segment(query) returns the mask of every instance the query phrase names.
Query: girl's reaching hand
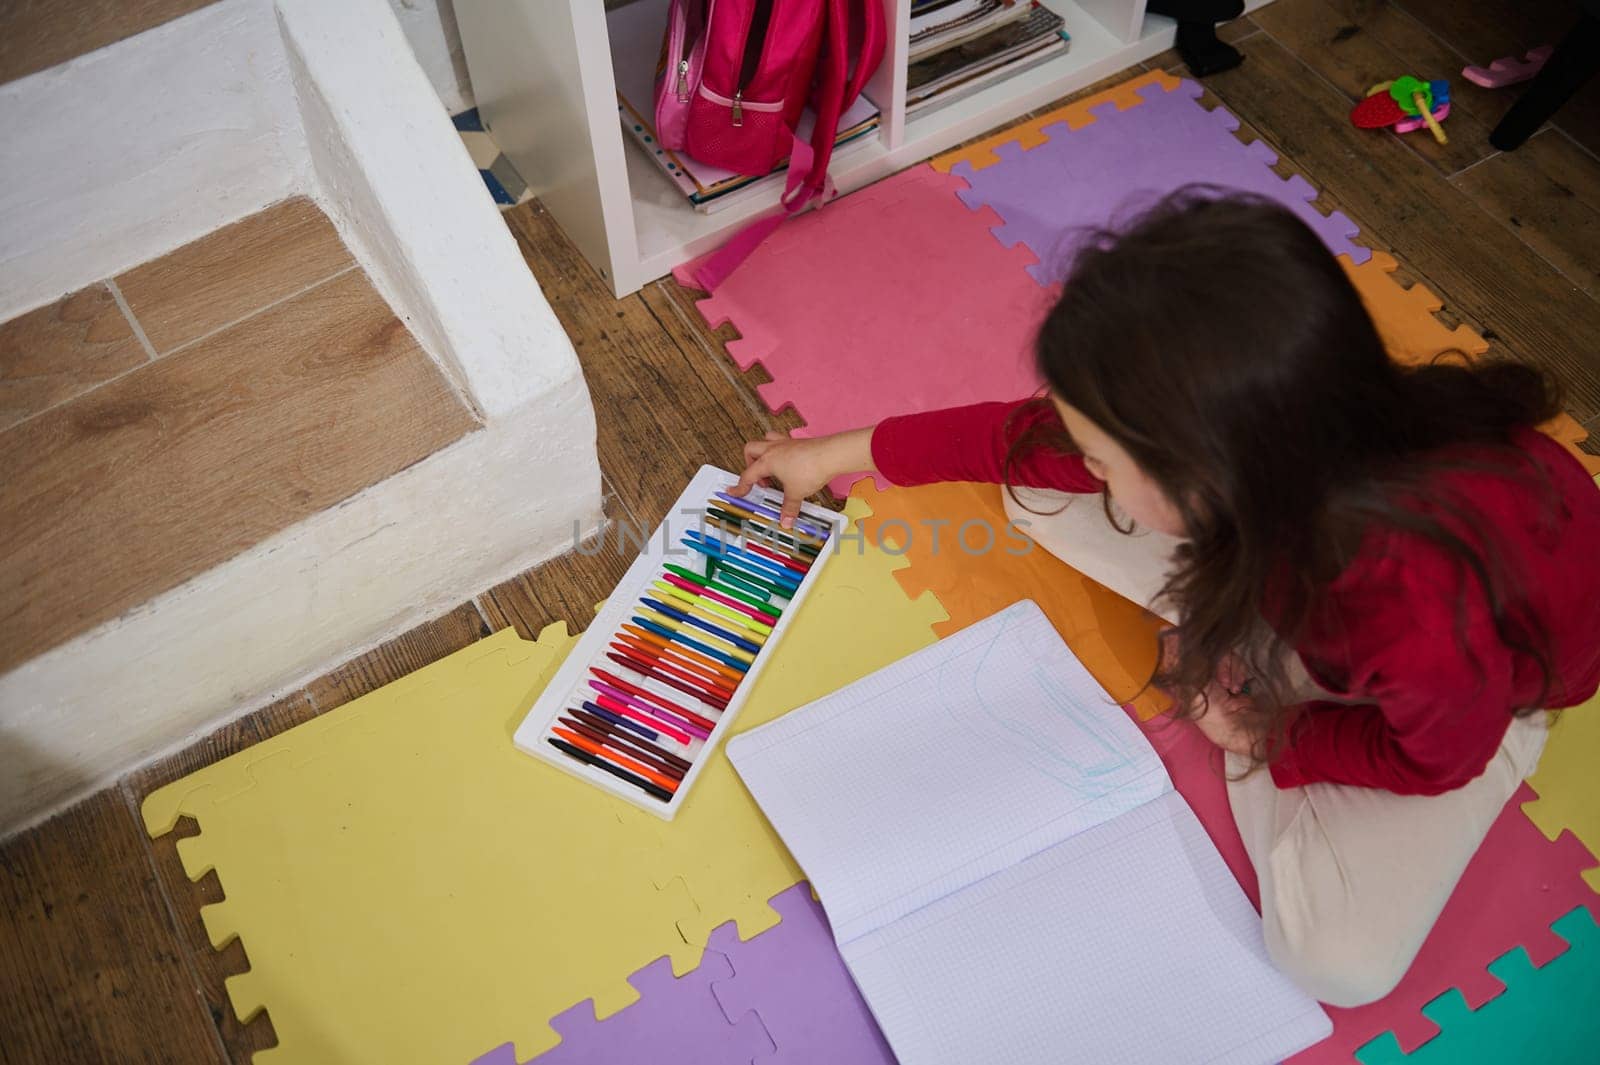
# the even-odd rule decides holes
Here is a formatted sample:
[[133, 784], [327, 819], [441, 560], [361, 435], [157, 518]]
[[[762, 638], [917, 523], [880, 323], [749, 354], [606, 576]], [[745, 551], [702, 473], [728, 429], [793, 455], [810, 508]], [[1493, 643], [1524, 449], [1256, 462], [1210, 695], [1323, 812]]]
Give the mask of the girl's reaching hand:
[[862, 429], [810, 439], [792, 439], [785, 433], [770, 430], [761, 440], [747, 442], [743, 448], [746, 467], [732, 493], [742, 496], [758, 483], [776, 482], [784, 494], [780, 523], [783, 528], [791, 528], [804, 498], [818, 492], [839, 474], [861, 471], [872, 472], [871, 429]]
[[1232, 691], [1219, 681], [1213, 681], [1196, 700], [1194, 721], [1204, 735], [1216, 745], [1228, 751], [1247, 756], [1254, 756], [1256, 752], [1255, 736], [1248, 726], [1248, 713], [1253, 704], [1250, 696]]

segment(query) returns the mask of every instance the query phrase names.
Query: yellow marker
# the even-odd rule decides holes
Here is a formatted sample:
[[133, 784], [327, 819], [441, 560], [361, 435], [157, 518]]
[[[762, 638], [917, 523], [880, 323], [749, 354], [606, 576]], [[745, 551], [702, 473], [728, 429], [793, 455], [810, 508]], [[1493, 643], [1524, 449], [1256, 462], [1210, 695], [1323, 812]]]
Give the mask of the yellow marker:
[[747, 637], [758, 643], [763, 643], [772, 631], [771, 627], [721, 604], [693, 594], [659, 579], [652, 585], [656, 591], [685, 604], [684, 608], [716, 623], [733, 622], [758, 635]]
[[657, 625], [670, 631], [683, 633], [685, 636], [701, 642], [715, 641], [719, 644], [725, 644], [726, 648], [718, 646], [718, 653], [748, 664], [753, 662], [754, 655], [734, 644], [726, 638], [669, 617], [641, 604], [635, 608], [637, 613]]

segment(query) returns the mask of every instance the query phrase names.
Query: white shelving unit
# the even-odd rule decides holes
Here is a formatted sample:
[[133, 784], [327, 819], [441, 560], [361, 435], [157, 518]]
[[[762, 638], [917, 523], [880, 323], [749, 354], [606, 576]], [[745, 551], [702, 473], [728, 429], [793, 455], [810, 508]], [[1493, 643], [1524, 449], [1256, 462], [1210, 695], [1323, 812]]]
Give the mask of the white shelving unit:
[[[456, 0], [456, 10], [478, 107], [501, 148], [578, 247], [622, 297], [717, 246], [736, 230], [776, 204], [777, 192], [708, 214], [697, 213], [644, 153], [625, 143], [618, 117], [605, 11], [602, 0]], [[1066, 53], [948, 104], [907, 117], [905, 79], [910, 0], [884, 0], [889, 28], [889, 48], [867, 94], [882, 111], [880, 129], [837, 153], [830, 171], [842, 194], [869, 184], [1172, 47], [1176, 28], [1170, 19], [1144, 14], [1145, 0], [1040, 0], [1061, 15], [1073, 40]], [[1247, 12], [1270, 0], [1247, 0]]]

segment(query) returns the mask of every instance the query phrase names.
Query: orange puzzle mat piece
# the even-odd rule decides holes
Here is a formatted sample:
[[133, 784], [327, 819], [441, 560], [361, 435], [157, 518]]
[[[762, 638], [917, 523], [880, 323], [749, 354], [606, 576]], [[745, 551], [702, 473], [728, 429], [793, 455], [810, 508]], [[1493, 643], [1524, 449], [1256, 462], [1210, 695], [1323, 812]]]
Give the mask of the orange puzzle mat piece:
[[[1009, 535], [999, 485], [951, 483], [879, 491], [866, 479], [854, 485], [851, 495], [868, 503], [873, 513], [861, 522], [868, 542], [894, 554], [902, 554], [910, 564], [894, 573], [910, 598], [931, 591], [950, 617], [931, 626], [940, 638], [974, 623], [1025, 597], [1036, 601], [1072, 650], [1117, 703], [1129, 704], [1142, 720], [1169, 709], [1170, 698], [1146, 684], [1156, 665], [1157, 635], [1166, 622], [1074, 569], [1017, 533]], [[962, 545], [960, 526], [973, 519], [977, 521]], [[993, 546], [981, 551], [989, 535], [977, 529], [993, 530]]]

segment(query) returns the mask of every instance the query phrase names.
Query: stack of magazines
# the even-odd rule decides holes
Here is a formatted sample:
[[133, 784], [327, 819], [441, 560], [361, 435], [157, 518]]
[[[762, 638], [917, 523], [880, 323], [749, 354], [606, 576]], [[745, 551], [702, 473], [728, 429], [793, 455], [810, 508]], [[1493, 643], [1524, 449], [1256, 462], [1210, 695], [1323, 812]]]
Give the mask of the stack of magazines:
[[1061, 17], [1035, 0], [912, 0], [907, 78], [907, 113], [964, 96], [994, 82], [1067, 51], [1070, 40]]
[[[612, 8], [609, 4], [606, 16], [618, 101], [618, 110], [626, 136], [649, 157], [697, 211], [708, 214], [746, 201], [769, 198], [784, 186], [786, 162], [764, 177], [753, 177], [705, 164], [683, 152], [667, 149], [658, 143], [654, 128], [654, 85], [663, 32], [667, 22], [669, 0], [641, 0]], [[840, 149], [854, 142], [866, 143], [866, 135], [879, 127], [880, 117], [877, 107], [863, 95], [840, 117], [834, 158], [848, 158], [849, 153]], [[808, 107], [797, 123], [796, 137], [809, 143], [815, 118]]]

